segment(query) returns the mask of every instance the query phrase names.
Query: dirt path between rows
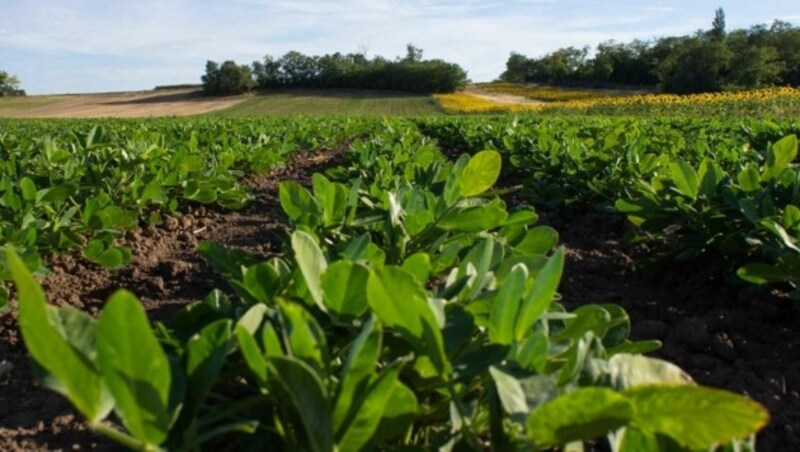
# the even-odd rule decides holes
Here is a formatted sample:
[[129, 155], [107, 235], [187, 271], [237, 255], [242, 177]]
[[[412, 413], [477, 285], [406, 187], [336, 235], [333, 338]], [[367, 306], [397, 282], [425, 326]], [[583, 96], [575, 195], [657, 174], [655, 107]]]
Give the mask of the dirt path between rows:
[[227, 108], [249, 99], [251, 95], [216, 97], [203, 96], [202, 91], [194, 89], [178, 89], [141, 92], [74, 95], [63, 96], [63, 100], [35, 107], [27, 108], [23, 105], [18, 108], [0, 109], [0, 117], [29, 118], [77, 118], [110, 117], [128, 118], [141, 117], [182, 116], [206, 113]]
[[[275, 170], [266, 175], [249, 177], [246, 181], [251, 187], [256, 200], [242, 211], [226, 211], [198, 206], [190, 207], [181, 218], [169, 217], [162, 226], [142, 228], [130, 231], [122, 243], [131, 248], [134, 258], [133, 263], [121, 271], [107, 271], [77, 256], [61, 255], [49, 260], [51, 273], [41, 282], [49, 301], [57, 305], [70, 304], [97, 316], [107, 298], [119, 288], [125, 288], [138, 295], [152, 320], [167, 320], [184, 305], [204, 297], [215, 288], [225, 289], [228, 285], [195, 250], [200, 240], [211, 240], [233, 248], [238, 248], [263, 259], [281, 253], [279, 236], [286, 227], [279, 221], [281, 209], [277, 197], [277, 187], [281, 181], [291, 179], [310, 186], [310, 174], [328, 164], [342, 149], [337, 150], [297, 154], [286, 167]], [[93, 434], [85, 423], [64, 398], [35, 384], [17, 326], [15, 309], [0, 319], [0, 451], [106, 449], [115, 447], [108, 439]]]

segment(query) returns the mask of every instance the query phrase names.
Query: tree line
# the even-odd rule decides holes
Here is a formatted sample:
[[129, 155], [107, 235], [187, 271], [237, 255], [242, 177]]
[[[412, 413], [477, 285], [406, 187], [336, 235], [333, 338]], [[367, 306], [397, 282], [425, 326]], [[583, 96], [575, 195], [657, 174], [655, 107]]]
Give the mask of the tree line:
[[26, 92], [20, 88], [20, 83], [19, 79], [15, 76], [8, 73], [4, 71], [0, 70], [0, 97], [9, 96], [22, 96], [26, 95]]
[[721, 8], [716, 11], [710, 30], [700, 30], [690, 36], [666, 37], [649, 41], [637, 40], [627, 43], [609, 41], [599, 44], [591, 57], [589, 47], [566, 47], [537, 58], [531, 58], [518, 53], [512, 53], [500, 78], [501, 81], [521, 83], [529, 82], [565, 85], [579, 85], [600, 87], [617, 85], [658, 86], [661, 91], [672, 93], [690, 93], [759, 88], [767, 86], [800, 86], [800, 29], [785, 21], [776, 20], [772, 25], [755, 25], [748, 29], [726, 30], [725, 12]]
[[268, 55], [250, 65], [240, 65], [230, 60], [219, 64], [209, 60], [206, 65], [206, 73], [202, 78], [204, 89], [209, 94], [235, 94], [245, 92], [257, 87], [262, 89], [294, 87], [387, 90], [429, 94], [453, 92], [464, 88], [467, 83], [467, 74], [459, 65], [438, 59], [424, 60], [422, 50], [408, 43], [406, 55], [392, 60], [379, 56], [368, 58], [365, 52], [343, 54], [339, 52], [320, 56], [306, 55], [296, 51], [291, 51], [278, 58]]

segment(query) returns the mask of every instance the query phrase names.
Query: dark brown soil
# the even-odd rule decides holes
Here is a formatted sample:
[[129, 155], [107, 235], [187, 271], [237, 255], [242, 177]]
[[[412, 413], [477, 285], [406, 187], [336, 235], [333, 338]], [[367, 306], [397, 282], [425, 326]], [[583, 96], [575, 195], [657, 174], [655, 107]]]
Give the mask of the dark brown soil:
[[736, 286], [705, 276], [705, 268], [698, 264], [663, 263], [647, 268], [638, 267], [649, 250], [629, 247], [622, 238], [626, 225], [619, 219], [602, 214], [584, 213], [545, 218], [560, 234], [567, 251], [567, 261], [560, 289], [566, 305], [573, 308], [586, 303], [616, 303], [625, 308], [632, 320], [632, 336], [636, 339], [658, 339], [664, 343], [664, 348], [653, 354], [681, 366], [700, 384], [727, 389], [754, 398], [771, 412], [771, 423], [758, 435], [757, 450], [770, 451], [800, 450], [800, 305], [774, 294], [755, 292], [745, 286]]
[[[800, 450], [800, 307], [771, 293], [753, 293], [748, 289], [704, 277], [703, 269], [696, 265], [665, 264], [647, 269], [639, 267], [646, 250], [627, 246], [622, 238], [625, 223], [599, 213], [543, 215], [543, 223], [553, 225], [561, 234], [568, 258], [561, 290], [565, 304], [571, 307], [588, 303], [620, 303], [629, 313], [633, 323], [633, 336], [638, 339], [660, 339], [666, 345], [656, 354], [685, 368], [699, 383], [729, 389], [752, 397], [771, 410], [771, 424], [759, 435], [758, 450]], [[180, 307], [226, 284], [194, 250], [199, 240], [212, 240], [265, 257], [280, 252], [277, 238], [284, 227], [279, 220], [276, 187], [281, 180], [292, 179], [307, 183], [310, 174], [333, 159], [337, 151], [298, 155], [286, 168], [248, 180], [258, 200], [241, 212], [226, 212], [193, 206], [179, 218], [168, 218], [164, 225], [131, 231], [125, 240], [134, 252], [135, 262], [123, 271], [109, 272], [72, 255], [51, 258], [52, 274], [42, 281], [51, 302], [73, 304], [96, 315], [107, 297], [117, 288], [126, 288], [139, 295], [153, 319], [167, 319]], [[0, 451], [114, 449], [114, 443], [92, 434], [63, 398], [34, 384], [13, 312], [0, 319]]]
[[[225, 288], [226, 283], [195, 250], [200, 240], [212, 240], [230, 247], [235, 247], [263, 258], [279, 253], [279, 235], [285, 226], [280, 222], [280, 206], [277, 199], [277, 187], [280, 181], [292, 179], [307, 184], [311, 174], [333, 161], [340, 150], [299, 154], [286, 166], [262, 176], [252, 176], [247, 181], [257, 199], [243, 210], [232, 212], [192, 205], [182, 216], [165, 218], [164, 224], [129, 231], [122, 244], [131, 248], [134, 258], [132, 264], [120, 271], [108, 271], [74, 255], [53, 256], [49, 261], [51, 273], [41, 281], [50, 302], [58, 305], [70, 304], [97, 316], [107, 298], [117, 289], [125, 288], [138, 295], [152, 320], [168, 320], [181, 306], [202, 298], [215, 288]], [[64, 398], [35, 384], [16, 323], [15, 309], [0, 318], [0, 451], [114, 449], [115, 445], [108, 440], [93, 434]]]

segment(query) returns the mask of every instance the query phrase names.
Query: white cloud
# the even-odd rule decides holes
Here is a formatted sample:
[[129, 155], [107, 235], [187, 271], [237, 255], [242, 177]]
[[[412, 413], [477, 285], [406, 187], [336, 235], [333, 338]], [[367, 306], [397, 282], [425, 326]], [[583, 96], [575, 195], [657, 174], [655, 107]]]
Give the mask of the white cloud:
[[[536, 56], [566, 45], [593, 45], [612, 38], [618, 41], [691, 32], [710, 23], [715, 6], [699, 4], [703, 1], [683, 0], [642, 5], [640, 1], [595, 2], [584, 0], [344, 0], [340, 1], [304, 0], [150, 0], [128, 1], [82, 0], [30, 0], [4, 3], [0, 24], [0, 62], [2, 69], [17, 74], [31, 93], [149, 88], [156, 84], [198, 81], [206, 59], [233, 59], [246, 64], [267, 54], [280, 55], [291, 49], [314, 54], [355, 51], [365, 44], [371, 53], [391, 57], [403, 53], [409, 41], [424, 49], [426, 57], [441, 58], [461, 64], [475, 81], [491, 80], [500, 73], [511, 50]], [[774, 14], [761, 3], [759, 14]], [[769, 4], [787, 5], [791, 3], [779, 0]], [[739, 14], [747, 20], [753, 16]]]

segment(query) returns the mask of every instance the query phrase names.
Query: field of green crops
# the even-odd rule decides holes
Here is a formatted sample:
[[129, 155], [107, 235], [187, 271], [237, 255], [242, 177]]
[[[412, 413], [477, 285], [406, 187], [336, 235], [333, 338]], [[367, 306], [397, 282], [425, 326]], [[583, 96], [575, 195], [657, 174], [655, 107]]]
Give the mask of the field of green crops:
[[405, 116], [436, 115], [442, 113], [428, 96], [386, 92], [388, 93], [351, 90], [295, 90], [276, 91], [260, 95], [217, 113], [222, 116], [307, 115], [365, 116]]
[[[224, 118], [217, 116], [183, 119], [31, 121], [0, 120], [0, 241], [6, 245], [0, 257], [2, 327], [19, 331], [40, 385], [64, 396], [94, 432], [119, 446], [137, 450], [372, 450], [377, 449], [558, 450], [755, 450], [756, 435], [776, 412], [740, 393], [699, 385], [677, 364], [651, 355], [663, 345], [658, 339], [633, 339], [636, 324], [622, 306], [599, 295], [578, 306], [566, 305], [560, 293], [570, 281], [569, 249], [561, 243], [559, 231], [540, 220], [587, 211], [620, 223], [631, 246], [642, 246], [653, 265], [700, 263], [714, 280], [785, 299], [800, 300], [800, 168], [796, 164], [800, 123], [792, 120], [514, 116], [481, 116]], [[71, 304], [48, 304], [49, 290], [40, 284], [55, 256], [69, 254], [99, 272], [122, 272], [136, 264], [136, 251], [126, 244], [131, 231], [165, 228], [201, 206], [214, 213], [241, 211], [272, 218], [282, 225], [268, 256], [250, 254], [232, 244], [201, 241], [195, 251], [223, 283], [204, 297], [155, 322], [151, 293], [146, 304], [127, 290], [114, 291], [95, 317]], [[302, 156], [326, 162], [302, 177], [282, 178], [272, 192], [258, 192], [257, 178], [288, 173]], [[428, 113], [413, 97], [385, 107], [411, 114]], [[248, 102], [234, 108], [246, 116]]]

